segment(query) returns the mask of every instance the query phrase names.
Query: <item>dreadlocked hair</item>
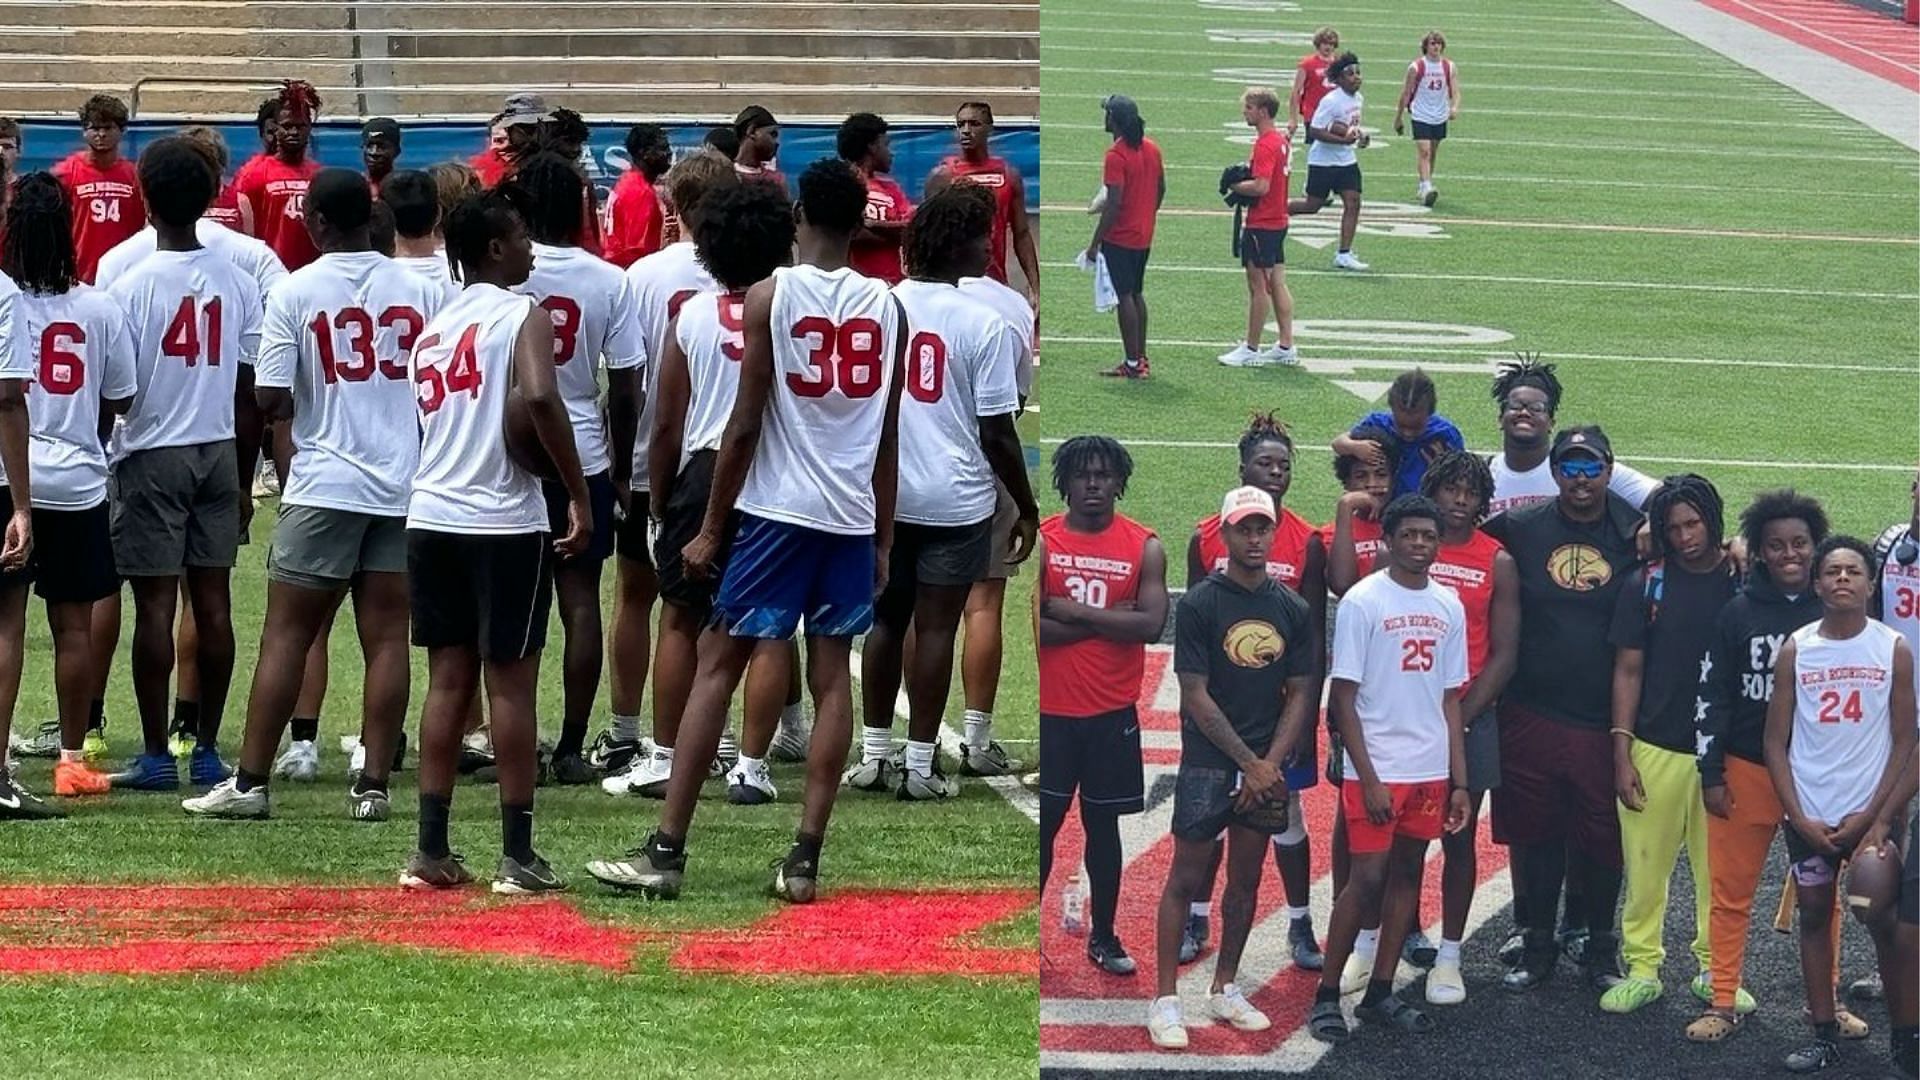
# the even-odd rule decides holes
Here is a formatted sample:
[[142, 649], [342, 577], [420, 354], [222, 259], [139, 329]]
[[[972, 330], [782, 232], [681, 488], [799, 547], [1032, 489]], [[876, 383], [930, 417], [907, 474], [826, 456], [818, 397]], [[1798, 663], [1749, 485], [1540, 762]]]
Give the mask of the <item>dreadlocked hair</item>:
[[42, 295], [66, 294], [78, 280], [69, 209], [65, 188], [50, 172], [41, 171], [25, 174], [15, 184], [5, 212], [5, 233], [0, 245], [0, 269], [25, 291]]
[[1243, 466], [1250, 461], [1256, 449], [1260, 444], [1271, 441], [1285, 446], [1292, 453], [1294, 446], [1289, 431], [1285, 423], [1278, 418], [1275, 412], [1270, 411], [1265, 413], [1255, 412], [1251, 415], [1246, 429], [1238, 441], [1239, 459]]
[[1549, 415], [1556, 413], [1562, 394], [1562, 386], [1556, 375], [1554, 365], [1539, 362], [1540, 353], [1515, 353], [1515, 361], [1499, 364], [1492, 386], [1491, 397], [1503, 409], [1508, 396], [1515, 388], [1530, 387], [1538, 389], [1546, 395]]
[[286, 112], [290, 122], [311, 124], [321, 106], [321, 100], [312, 84], [299, 80], [286, 80], [275, 99], [276, 112]]
[[480, 265], [486, 260], [489, 243], [509, 235], [516, 220], [525, 221], [519, 206], [524, 202], [524, 193], [509, 180], [491, 191], [468, 197], [453, 208], [443, 225], [447, 256], [456, 280], [467, 281], [463, 267]]
[[1069, 438], [1057, 447], [1052, 456], [1052, 475], [1054, 488], [1063, 500], [1068, 498], [1069, 483], [1074, 475], [1084, 470], [1094, 461], [1101, 461], [1116, 478], [1116, 501], [1123, 496], [1133, 470], [1133, 461], [1127, 450], [1114, 438], [1098, 435], [1082, 435]]
[[1740, 515], [1741, 534], [1758, 565], [1757, 557], [1762, 547], [1762, 536], [1766, 525], [1776, 520], [1797, 519], [1805, 523], [1816, 545], [1824, 541], [1830, 533], [1829, 521], [1819, 501], [1790, 489], [1777, 489], [1760, 493]]
[[1667, 518], [1674, 507], [1681, 505], [1692, 506], [1707, 526], [1711, 543], [1717, 548], [1723, 540], [1725, 528], [1724, 508], [1721, 495], [1710, 481], [1696, 474], [1687, 473], [1665, 477], [1647, 502], [1646, 510], [1653, 547], [1656, 553], [1663, 556], [1670, 553], [1666, 536]]
[[911, 274], [938, 279], [957, 275], [954, 264], [961, 259], [970, 242], [991, 232], [994, 216], [993, 198], [985, 189], [976, 185], [951, 185], [929, 197], [916, 209], [907, 228], [904, 243], [907, 268]]
[[1458, 485], [1472, 493], [1480, 502], [1473, 518], [1476, 524], [1484, 519], [1493, 496], [1494, 482], [1487, 459], [1479, 455], [1464, 450], [1446, 452], [1430, 464], [1420, 486], [1420, 493], [1430, 499], [1436, 499], [1441, 491], [1449, 486]]
[[[1397, 475], [1400, 452], [1397, 436], [1390, 429], [1374, 424], [1367, 424], [1353, 431], [1350, 437], [1358, 441], [1374, 443], [1378, 447], [1386, 462], [1389, 473]], [[1353, 470], [1362, 461], [1359, 457], [1343, 454], [1335, 454], [1333, 466], [1336, 477], [1344, 488], [1348, 484]]]
[[527, 223], [537, 241], [552, 244], [565, 244], [580, 231], [584, 211], [582, 194], [585, 182], [573, 162], [554, 152], [544, 150], [525, 159], [516, 171], [514, 181], [528, 194]]

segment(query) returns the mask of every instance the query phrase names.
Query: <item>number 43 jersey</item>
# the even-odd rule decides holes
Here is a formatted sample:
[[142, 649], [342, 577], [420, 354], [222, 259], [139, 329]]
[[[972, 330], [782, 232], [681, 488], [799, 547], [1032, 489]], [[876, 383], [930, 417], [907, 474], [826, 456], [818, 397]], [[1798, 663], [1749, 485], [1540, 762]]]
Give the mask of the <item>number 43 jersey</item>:
[[745, 513], [834, 534], [861, 535], [875, 532], [876, 507], [871, 479], [886, 418], [899, 334], [898, 308], [885, 283], [845, 268], [832, 271], [801, 265], [775, 269], [770, 319], [774, 373], [760, 440], [736, 507]]
[[269, 297], [256, 373], [258, 387], [289, 389], [294, 395], [293, 439], [296, 448], [283, 503], [382, 516], [404, 516], [420, 448], [407, 357], [445, 300], [441, 286], [375, 252], [327, 253], [288, 277]]
[[909, 279], [892, 289], [906, 315], [907, 352], [899, 417], [899, 490], [895, 519], [936, 528], [966, 526], [992, 518], [995, 507], [994, 477], [980, 441], [979, 419], [1012, 414], [1020, 407], [1014, 372], [1023, 348], [1010, 324], [952, 284]]

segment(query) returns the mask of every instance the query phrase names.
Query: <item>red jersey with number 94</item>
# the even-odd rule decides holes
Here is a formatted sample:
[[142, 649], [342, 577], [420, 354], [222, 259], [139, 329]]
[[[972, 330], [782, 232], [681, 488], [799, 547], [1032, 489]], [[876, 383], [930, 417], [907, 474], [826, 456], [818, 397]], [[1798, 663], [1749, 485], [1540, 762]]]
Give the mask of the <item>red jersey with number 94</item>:
[[407, 526], [462, 534], [505, 535], [545, 532], [550, 522], [538, 478], [515, 464], [507, 454], [503, 426], [517, 335], [534, 309], [533, 300], [487, 283], [471, 283], [430, 321], [411, 354], [409, 368], [421, 433], [419, 465], [414, 473]]
[[847, 267], [827, 272], [809, 264], [775, 269], [770, 317], [774, 376], [760, 440], [736, 508], [757, 516], [834, 534], [863, 535], [876, 531], [876, 505], [871, 480], [885, 421], [896, 358], [899, 329], [896, 303], [884, 282], [864, 276]]
[[83, 282], [94, 283], [100, 258], [118, 244], [137, 233], [146, 226], [146, 212], [134, 162], [123, 158], [103, 170], [93, 164], [90, 152], [82, 150], [57, 163], [52, 171], [69, 192], [77, 274]]
[[[1107, 528], [1097, 533], [1078, 532], [1068, 527], [1065, 514], [1056, 514], [1041, 523], [1039, 531], [1046, 558], [1041, 585], [1041, 599], [1062, 598], [1109, 611], [1137, 600], [1145, 543], [1155, 535], [1150, 529], [1117, 513]], [[1136, 704], [1145, 668], [1145, 645], [1137, 642], [1120, 642], [1095, 637], [1063, 645], [1039, 646], [1040, 711], [1047, 716], [1092, 717]]]
[[258, 348], [264, 306], [256, 280], [220, 251], [204, 247], [189, 251], [156, 251], [113, 281], [106, 291], [126, 310], [133, 346], [137, 389], [120, 434], [120, 451], [130, 453], [163, 447], [196, 445], [234, 438], [234, 401], [240, 364], [251, 364]]

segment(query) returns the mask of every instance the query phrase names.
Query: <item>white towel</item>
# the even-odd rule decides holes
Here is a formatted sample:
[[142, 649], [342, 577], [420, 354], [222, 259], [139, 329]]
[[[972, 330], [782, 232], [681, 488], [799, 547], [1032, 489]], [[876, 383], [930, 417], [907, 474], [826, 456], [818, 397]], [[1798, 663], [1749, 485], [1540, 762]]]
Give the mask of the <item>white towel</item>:
[[1076, 258], [1076, 266], [1083, 271], [1090, 271], [1094, 272], [1093, 293], [1093, 307], [1098, 314], [1113, 311], [1117, 306], [1117, 294], [1114, 290], [1104, 255], [1096, 253], [1095, 259], [1090, 263], [1083, 250]]

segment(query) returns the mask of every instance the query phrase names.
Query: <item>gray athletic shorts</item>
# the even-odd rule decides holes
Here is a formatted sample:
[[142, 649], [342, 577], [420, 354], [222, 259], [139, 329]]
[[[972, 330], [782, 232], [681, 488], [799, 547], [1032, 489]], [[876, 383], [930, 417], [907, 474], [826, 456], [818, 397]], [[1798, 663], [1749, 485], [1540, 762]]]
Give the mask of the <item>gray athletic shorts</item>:
[[1496, 710], [1489, 708], [1479, 716], [1472, 718], [1464, 740], [1468, 789], [1475, 794], [1496, 789], [1501, 785], [1498, 723]]
[[1011, 539], [1014, 527], [1018, 519], [1018, 511], [1011, 497], [1002, 484], [995, 480], [996, 502], [994, 514], [991, 520], [991, 537], [992, 549], [985, 577], [991, 580], [1005, 580], [1018, 575], [1018, 566], [1007, 561], [1011, 551]]
[[233, 440], [185, 446], [166, 447], [130, 452], [113, 465], [110, 531], [117, 572], [126, 577], [177, 576], [187, 567], [230, 568], [235, 564], [240, 537], [239, 509], [240, 489]]
[[405, 516], [374, 515], [340, 509], [282, 505], [276, 525], [267, 567], [269, 579], [300, 587], [328, 590], [347, 586], [360, 572], [406, 573], [408, 545]]

